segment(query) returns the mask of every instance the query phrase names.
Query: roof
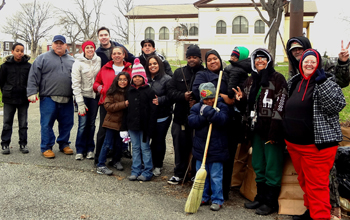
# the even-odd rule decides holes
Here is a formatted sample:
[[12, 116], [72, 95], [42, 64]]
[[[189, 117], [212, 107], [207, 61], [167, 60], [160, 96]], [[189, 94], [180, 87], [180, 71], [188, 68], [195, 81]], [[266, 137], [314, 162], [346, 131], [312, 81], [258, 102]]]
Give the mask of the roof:
[[193, 6], [195, 5], [191, 4], [185, 4], [181, 5], [155, 5], [137, 6], [135, 7], [127, 13], [126, 17], [133, 18], [172, 18], [176, 17], [189, 18], [197, 18], [198, 16], [198, 9]]

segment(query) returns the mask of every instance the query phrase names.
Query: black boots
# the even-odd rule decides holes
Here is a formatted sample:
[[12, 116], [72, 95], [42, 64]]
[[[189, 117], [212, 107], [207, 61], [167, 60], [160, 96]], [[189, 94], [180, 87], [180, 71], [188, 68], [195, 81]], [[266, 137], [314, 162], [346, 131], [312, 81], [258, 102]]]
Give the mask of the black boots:
[[258, 184], [257, 182], [257, 194], [255, 198], [254, 197], [254, 201], [250, 202], [244, 203], [245, 208], [250, 209], [256, 209], [260, 207], [264, 203], [264, 199], [266, 184], [264, 183], [259, 182]]
[[265, 185], [265, 197], [264, 204], [258, 208], [256, 210], [256, 214], [261, 215], [268, 215], [278, 210], [278, 197], [280, 193], [280, 187], [277, 187]]
[[309, 210], [306, 210], [304, 214], [300, 215], [297, 215], [293, 216], [293, 220], [312, 220], [312, 218], [311, 218]]

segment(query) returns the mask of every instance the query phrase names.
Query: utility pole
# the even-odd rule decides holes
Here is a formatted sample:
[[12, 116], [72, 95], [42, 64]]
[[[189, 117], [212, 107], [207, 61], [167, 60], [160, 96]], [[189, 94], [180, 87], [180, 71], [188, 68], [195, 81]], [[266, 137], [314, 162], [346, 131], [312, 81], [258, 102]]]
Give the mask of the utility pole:
[[304, 5], [304, 0], [291, 0], [290, 3], [290, 37], [302, 36], [303, 32], [303, 25]]

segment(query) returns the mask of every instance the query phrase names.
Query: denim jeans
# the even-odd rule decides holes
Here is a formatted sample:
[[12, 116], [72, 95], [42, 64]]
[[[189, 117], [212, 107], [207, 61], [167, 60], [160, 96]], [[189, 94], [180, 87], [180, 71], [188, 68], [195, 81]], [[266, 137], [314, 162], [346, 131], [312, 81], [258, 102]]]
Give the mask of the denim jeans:
[[105, 117], [107, 113], [107, 112], [103, 105], [100, 105], [99, 107], [100, 111], [99, 118], [100, 120], [99, 127], [96, 138], [96, 142], [95, 157], [94, 163], [97, 164], [98, 164], [98, 160], [101, 149], [104, 142], [106, 130], [106, 128], [102, 127]]
[[17, 109], [18, 124], [19, 130], [18, 129], [19, 135], [19, 145], [27, 145], [27, 139], [28, 121], [27, 123], [28, 110], [29, 102], [25, 104], [8, 104], [4, 103], [4, 107], [3, 109], [4, 113], [3, 118], [3, 128], [1, 136], [1, 145], [4, 146], [9, 146], [11, 141], [12, 132], [14, 115], [15, 115]]
[[[153, 166], [152, 161], [152, 155], [149, 143], [149, 137], [147, 137], [147, 141], [145, 142], [142, 141], [143, 137], [143, 132], [141, 131], [136, 131], [128, 130], [131, 139], [132, 145], [132, 167], [131, 175], [140, 176], [140, 175], [145, 176], [147, 180], [151, 179], [153, 175], [152, 170]], [[142, 160], [144, 165], [144, 169], [142, 169]]]
[[[205, 164], [205, 168], [207, 172], [207, 176], [205, 182], [202, 199], [202, 201], [208, 202], [211, 198], [212, 203], [222, 205], [224, 201], [223, 194], [222, 184], [223, 176], [223, 164], [219, 162], [216, 162], [212, 163], [207, 163]], [[197, 160], [196, 163], [196, 167], [197, 171], [201, 168], [202, 161]], [[211, 194], [210, 196], [210, 192], [211, 190]]]
[[117, 155], [118, 153], [119, 157], [119, 162], [121, 157], [122, 151], [122, 140], [120, 136], [119, 131], [107, 128], [106, 127], [106, 132], [105, 139], [103, 144], [99, 155], [97, 167], [107, 166], [104, 164], [106, 163], [107, 155], [108, 151], [111, 150], [115, 149]]
[[55, 102], [49, 97], [40, 97], [40, 113], [41, 119], [40, 117], [41, 133], [41, 152], [45, 152], [47, 150], [51, 149], [55, 143], [56, 138], [53, 129], [54, 122], [57, 120], [58, 124], [59, 135], [56, 141], [59, 145], [59, 149], [63, 150], [64, 147], [69, 146], [70, 142], [69, 143], [70, 132], [73, 126], [74, 120], [74, 115], [73, 98], [70, 99], [68, 103], [59, 103]]
[[83, 97], [84, 98], [84, 102], [86, 106], [88, 109], [85, 116], [78, 116], [79, 122], [77, 131], [77, 135], [75, 144], [76, 148], [76, 153], [79, 154], [85, 154], [88, 152], [94, 152], [95, 146], [94, 140], [95, 128], [95, 121], [98, 109], [98, 99], [89, 98]]
[[156, 125], [156, 131], [154, 136], [151, 141], [150, 148], [151, 146], [152, 154], [153, 166], [159, 168], [163, 167], [163, 162], [166, 151], [166, 137], [172, 118], [171, 114], [166, 120], [162, 122], [158, 122]]

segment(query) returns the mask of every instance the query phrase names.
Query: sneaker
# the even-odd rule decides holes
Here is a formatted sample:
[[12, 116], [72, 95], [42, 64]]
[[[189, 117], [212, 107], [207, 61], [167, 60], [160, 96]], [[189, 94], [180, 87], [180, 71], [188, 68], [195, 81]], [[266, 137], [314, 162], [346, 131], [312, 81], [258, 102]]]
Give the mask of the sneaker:
[[29, 152], [28, 148], [24, 145], [20, 145], [20, 151], [24, 154], [29, 153]]
[[123, 171], [124, 169], [124, 168], [121, 163], [122, 162], [117, 162], [112, 166], [114, 167], [119, 171]]
[[170, 184], [175, 185], [179, 184], [182, 180], [183, 179], [175, 176], [172, 176], [167, 182]]
[[129, 181], [133, 181], [137, 180], [137, 176], [133, 175], [132, 175], [128, 177]]
[[159, 176], [161, 175], [161, 168], [156, 167], [155, 169], [154, 167], [153, 174], [153, 175], [158, 177]]
[[138, 177], [137, 176], [137, 180], [140, 181], [150, 181], [150, 179], [148, 179], [145, 177], [141, 175]]
[[9, 146], [2, 146], [2, 154], [10, 154], [10, 151]]
[[89, 159], [94, 159], [94, 153], [92, 152], [88, 152], [86, 158]]
[[200, 207], [201, 206], [210, 205], [210, 201], [201, 201]]
[[221, 208], [223, 206], [215, 203], [213, 203], [210, 207], [211, 210], [214, 211], [219, 211]]
[[124, 150], [122, 154], [124, 158], [126, 158], [131, 159], [132, 157], [131, 152], [128, 150]]
[[60, 151], [67, 155], [72, 155], [73, 154], [73, 150], [68, 146], [65, 147]]
[[75, 159], [78, 160], [83, 160], [83, 154], [76, 154]]
[[41, 154], [46, 158], [50, 159], [55, 158], [55, 156], [54, 151], [53, 153], [51, 149], [50, 149], [46, 151]]
[[101, 167], [97, 167], [97, 173], [100, 174], [110, 175], [113, 174], [113, 171], [108, 168], [105, 166]]

